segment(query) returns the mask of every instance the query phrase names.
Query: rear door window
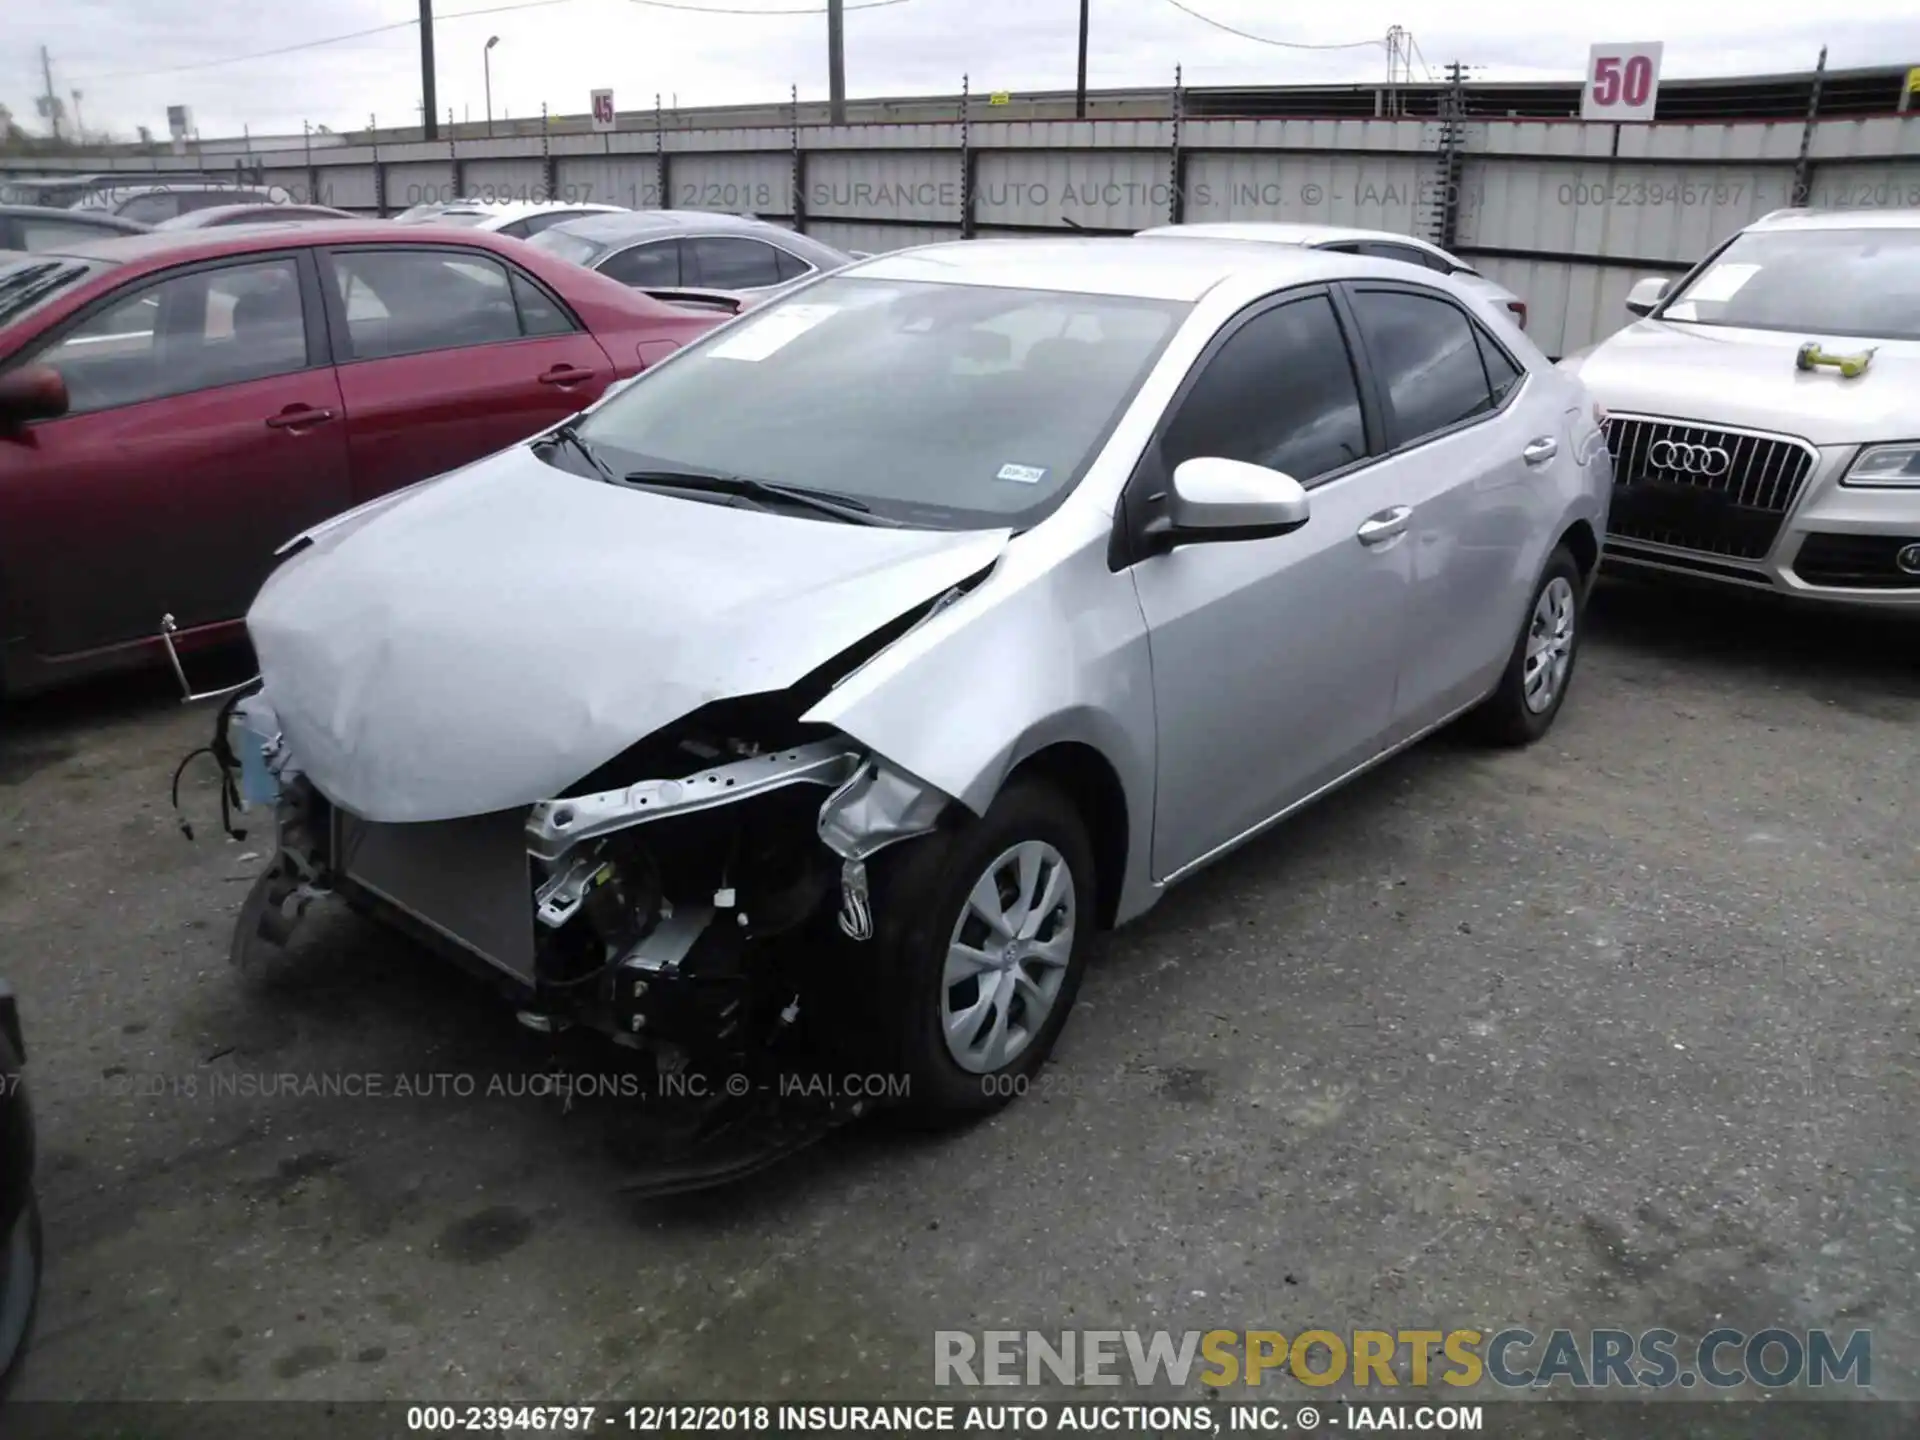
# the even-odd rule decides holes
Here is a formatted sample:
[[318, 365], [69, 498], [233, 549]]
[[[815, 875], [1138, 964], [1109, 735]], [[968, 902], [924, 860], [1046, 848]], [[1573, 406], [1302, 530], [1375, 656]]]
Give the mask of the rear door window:
[[741, 236], [705, 236], [684, 242], [691, 252], [696, 278], [690, 282], [705, 287], [727, 290], [768, 288], [781, 282], [776, 248], [762, 241]]
[[641, 288], [680, 286], [682, 282], [681, 243], [677, 238], [630, 247], [613, 255], [597, 268], [604, 274], [630, 286]]
[[1525, 373], [1500, 345], [1476, 324], [1474, 329], [1488, 377], [1494, 405], [1500, 406], [1519, 384]]
[[1350, 296], [1369, 359], [1384, 388], [1393, 445], [1406, 445], [1497, 408], [1473, 325], [1462, 310], [1439, 296], [1403, 290], [1359, 289]]
[[348, 250], [330, 252], [333, 282], [343, 308], [352, 360], [365, 360], [516, 340], [524, 333], [506, 266], [490, 257], [465, 251], [401, 250]]

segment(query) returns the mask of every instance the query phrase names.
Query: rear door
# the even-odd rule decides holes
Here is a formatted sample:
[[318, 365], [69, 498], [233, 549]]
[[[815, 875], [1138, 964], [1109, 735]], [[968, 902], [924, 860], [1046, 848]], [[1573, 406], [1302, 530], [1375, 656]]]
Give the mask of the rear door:
[[283, 251], [186, 268], [128, 284], [66, 322], [27, 358], [60, 369], [70, 390], [70, 412], [0, 441], [0, 557], [35, 653], [51, 657], [152, 638], [169, 611], [183, 629], [241, 617], [272, 565], [274, 549], [293, 535], [344, 508], [348, 498], [346, 437], [339, 394], [325, 344], [317, 274], [307, 253]]
[[333, 247], [320, 255], [346, 413], [353, 491], [362, 500], [463, 465], [522, 440], [591, 404], [616, 376], [607, 353], [556, 296], [520, 269], [479, 248], [397, 246]]
[[1438, 722], [1487, 693], [1508, 658], [1531, 584], [1546, 494], [1539, 469], [1555, 452], [1560, 419], [1554, 404], [1455, 298], [1422, 286], [1352, 281], [1345, 290], [1385, 421], [1389, 451], [1378, 468], [1393, 477], [1402, 504], [1412, 507], [1409, 534], [1414, 596], [1395, 705], [1396, 739]]

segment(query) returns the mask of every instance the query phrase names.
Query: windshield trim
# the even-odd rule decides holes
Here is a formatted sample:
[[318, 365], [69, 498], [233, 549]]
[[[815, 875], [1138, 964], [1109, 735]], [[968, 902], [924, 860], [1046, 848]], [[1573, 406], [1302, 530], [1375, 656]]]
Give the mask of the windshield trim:
[[[1116, 432], [1196, 311], [1196, 302], [1131, 295], [1095, 295], [1081, 292], [928, 280], [898, 281], [817, 269], [765, 304], [700, 334], [640, 373], [620, 391], [577, 416], [581, 435], [598, 450], [631, 456], [637, 463], [615, 465], [621, 469], [669, 468], [682, 463], [653, 456], [597, 431], [607, 415], [616, 412], [649, 381], [732, 334], [737, 324], [768, 314], [787, 302], [814, 303], [820, 286], [892, 286], [906, 284], [920, 287], [1001, 291], [1007, 294], [1103, 301], [1164, 311], [1171, 322], [1159, 340], [1145, 351], [1130, 381], [1118, 391], [1114, 405], [1091, 435], [1072, 471], [1043, 500], [1023, 511], [992, 511], [901, 500], [854, 491], [844, 492], [903, 527], [966, 533], [1005, 530], [1020, 535], [1049, 519], [1074, 495], [1105, 454]], [[755, 477], [796, 490], [815, 489], [778, 474]]]

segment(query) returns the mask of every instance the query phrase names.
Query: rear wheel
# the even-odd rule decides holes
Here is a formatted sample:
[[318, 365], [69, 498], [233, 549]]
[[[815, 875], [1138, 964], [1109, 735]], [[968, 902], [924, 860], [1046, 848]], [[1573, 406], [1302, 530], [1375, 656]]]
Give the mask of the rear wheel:
[[958, 1118], [989, 1113], [1024, 1091], [1028, 1079], [1041, 1068], [1066, 1022], [1081, 980], [1094, 913], [1095, 875], [1090, 842], [1075, 808], [1055, 788], [1036, 781], [1015, 781], [983, 816], [907, 846], [875, 877], [877, 1038], [888, 1063], [907, 1084], [909, 1109], [924, 1117]]
[[1572, 681], [1583, 620], [1584, 580], [1574, 556], [1563, 546], [1555, 549], [1537, 585], [1523, 627], [1497, 688], [1474, 715], [1475, 729], [1493, 743], [1520, 747], [1538, 740], [1551, 728]]

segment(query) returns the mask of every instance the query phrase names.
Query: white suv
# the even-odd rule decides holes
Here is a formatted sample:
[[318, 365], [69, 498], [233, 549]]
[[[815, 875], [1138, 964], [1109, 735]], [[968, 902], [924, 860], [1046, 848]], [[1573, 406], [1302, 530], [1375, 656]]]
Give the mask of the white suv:
[[1451, 276], [1455, 281], [1503, 319], [1525, 330], [1528, 306], [1519, 296], [1484, 276], [1456, 256], [1430, 242], [1402, 233], [1317, 224], [1278, 222], [1219, 222], [1160, 226], [1137, 232], [1145, 236], [1174, 236], [1222, 238], [1286, 244], [1397, 261]]
[[1772, 213], [1736, 235], [1677, 282], [1650, 277], [1635, 284], [1626, 304], [1638, 321], [1560, 364], [1586, 382], [1606, 410], [1616, 483], [1605, 553], [1611, 565], [1682, 573], [1825, 600], [1920, 608], [1920, 210], [1825, 212], [1789, 210]]

